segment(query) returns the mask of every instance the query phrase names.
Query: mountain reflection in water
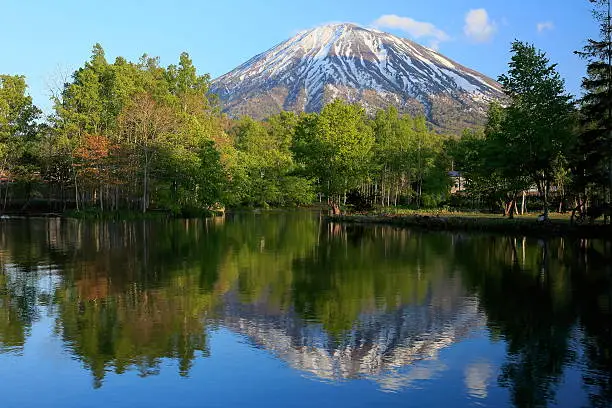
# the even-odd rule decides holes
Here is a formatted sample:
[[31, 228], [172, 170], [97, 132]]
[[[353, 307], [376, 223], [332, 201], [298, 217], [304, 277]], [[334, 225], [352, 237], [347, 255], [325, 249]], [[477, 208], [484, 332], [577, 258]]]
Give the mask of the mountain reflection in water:
[[497, 405], [536, 406], [554, 403], [565, 388], [567, 375], [580, 380], [586, 404], [605, 407], [612, 403], [612, 249], [609, 242], [571, 239], [542, 240], [501, 236], [435, 233], [371, 226], [343, 226], [324, 222], [316, 213], [237, 214], [207, 220], [88, 223], [74, 220], [4, 220], [0, 226], [0, 353], [11, 359], [19, 359], [36, 323], [52, 318], [52, 333], [73, 358], [77, 358], [93, 377], [94, 388], [102, 387], [110, 370], [118, 374], [135, 371], [144, 377], [159, 374], [168, 358], [177, 362], [180, 376], [188, 377], [198, 360], [215, 356], [209, 340], [222, 328], [241, 336], [252, 348], [265, 350], [289, 366], [312, 377], [333, 383], [363, 379], [374, 380], [379, 390], [400, 392], [427, 381], [435, 394], [436, 379], [453, 371], [444, 354], [477, 337], [482, 344], [503, 344], [506, 354], [496, 362], [480, 356], [478, 346], [463, 356], [458, 382], [471, 398], [488, 399], [492, 386], [507, 390], [507, 401], [494, 401]]

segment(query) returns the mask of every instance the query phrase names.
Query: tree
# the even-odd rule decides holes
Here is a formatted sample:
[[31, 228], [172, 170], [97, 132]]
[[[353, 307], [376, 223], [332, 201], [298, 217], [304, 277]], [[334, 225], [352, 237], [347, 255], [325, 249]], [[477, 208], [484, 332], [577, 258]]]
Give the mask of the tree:
[[[50, 118], [54, 128], [53, 134], [57, 140], [51, 142], [47, 146], [53, 146], [61, 149], [62, 156], [68, 153], [74, 190], [75, 204], [78, 210], [82, 193], [79, 189], [79, 177], [77, 150], [88, 142], [82, 139], [87, 135], [105, 136], [111, 132], [116, 122], [116, 117], [122, 108], [119, 101], [128, 97], [125, 93], [118, 91], [116, 84], [125, 82], [117, 79], [117, 74], [109, 65], [106, 60], [105, 53], [101, 45], [97, 43], [93, 47], [91, 57], [84, 65], [72, 74], [72, 82], [65, 83], [62, 91], [55, 94], [53, 98], [55, 114]], [[47, 151], [49, 157], [56, 159], [60, 157], [55, 152]]]
[[550, 187], [566, 164], [567, 155], [572, 143], [572, 108], [571, 97], [565, 93], [564, 82], [556, 70], [556, 64], [551, 64], [543, 52], [538, 50], [532, 45], [515, 40], [512, 44], [512, 56], [507, 74], [500, 75], [499, 79], [509, 100], [509, 106], [505, 109], [506, 114], [499, 137], [499, 142], [503, 148], [504, 156], [510, 160], [505, 167], [516, 167], [517, 171], [529, 177], [531, 182], [537, 186], [544, 208], [544, 217], [548, 218]]
[[[55, 99], [55, 114], [52, 118], [53, 128], [44, 144], [46, 180], [62, 180], [63, 191], [65, 160], [60, 159], [67, 156], [72, 175], [76, 206], [99, 205], [101, 211], [124, 208], [146, 210], [154, 203], [156, 208], [176, 213], [196, 213], [219, 201], [221, 185], [225, 176], [220, 160], [217, 143], [225, 138], [221, 117], [215, 98], [209, 95], [210, 76], [199, 75], [187, 53], [181, 53], [178, 64], [164, 68], [159, 65], [159, 59], [145, 54], [135, 64], [118, 56], [113, 64], [107, 63], [102, 46], [96, 44], [88, 61], [72, 75], [72, 79]], [[100, 141], [113, 149], [99, 150]]]
[[489, 107], [487, 115], [487, 121], [484, 130], [465, 130], [462, 138], [450, 146], [450, 152], [455, 163], [455, 168], [460, 170], [462, 176], [465, 180], [465, 190], [472, 198], [485, 203], [492, 209], [501, 206], [504, 210], [504, 214], [512, 218], [514, 212], [517, 193], [529, 187], [530, 181], [515, 164], [515, 159], [508, 156], [505, 152], [503, 125], [506, 118], [506, 110], [497, 102], [493, 102]]
[[391, 107], [386, 110], [381, 110], [377, 112], [372, 122], [375, 137], [374, 156], [375, 165], [370, 169], [377, 174], [372, 177], [375, 181], [374, 195], [381, 197], [381, 204], [390, 205], [392, 197], [395, 205], [402, 193], [411, 199], [414, 194], [411, 183], [416, 179], [415, 175], [417, 144], [417, 138], [412, 117], [399, 114], [396, 108]]
[[110, 141], [107, 137], [99, 135], [85, 135], [80, 146], [76, 149], [75, 156], [77, 160], [75, 171], [80, 171], [81, 177], [94, 191], [92, 195], [93, 200], [97, 199], [101, 210], [104, 210], [104, 198], [103, 200], [105, 186], [109, 183], [111, 175], [107, 165], [109, 155], [113, 147]]
[[260, 206], [266, 206], [280, 201], [279, 179], [291, 164], [291, 156], [283, 153], [279, 150], [275, 140], [271, 137], [263, 124], [248, 117], [243, 117], [236, 124], [232, 131], [239, 161], [239, 171], [243, 173], [239, 176], [235, 174], [241, 182], [238, 190], [244, 204]]
[[349, 190], [358, 186], [366, 175], [371, 161], [373, 145], [375, 141], [372, 129], [365, 121], [365, 110], [360, 106], [348, 104], [340, 100], [336, 100], [325, 106], [320, 114], [315, 116], [305, 116], [302, 120], [295, 146], [296, 153], [309, 169], [309, 173], [318, 177], [320, 188], [327, 198], [330, 205], [337, 212], [341, 197]]
[[150, 202], [150, 189], [151, 169], [154, 165], [165, 136], [172, 131], [176, 119], [170, 107], [157, 101], [147, 93], [136, 95], [130, 104], [126, 106], [119, 119], [124, 142], [132, 148], [139, 162], [142, 175], [141, 211], [146, 213]]
[[308, 179], [297, 175], [297, 168], [290, 148], [292, 143], [297, 117], [292, 113], [282, 113], [268, 119], [265, 123], [258, 122], [248, 117], [244, 117], [237, 121], [230, 132], [234, 139], [235, 150], [234, 154], [236, 159], [233, 163], [231, 174], [231, 194], [235, 197], [229, 198], [243, 204], [260, 206], [298, 204], [306, 204], [312, 201], [312, 186]]
[[504, 215], [513, 218], [516, 207], [516, 200], [519, 192], [526, 190], [533, 183], [532, 179], [516, 161], [518, 157], [507, 152], [510, 147], [520, 150], [521, 145], [512, 145], [508, 143], [508, 110], [504, 109], [499, 103], [494, 102], [490, 106], [487, 117], [487, 121], [484, 132], [486, 142], [482, 147], [483, 166], [480, 170], [481, 181], [487, 184], [488, 190], [504, 202]]
[[204, 75], [197, 75], [197, 71], [188, 53], [184, 52], [180, 56], [178, 66], [174, 65], [170, 65], [165, 72], [165, 77], [168, 84], [170, 93], [177, 96], [180, 102], [180, 107], [183, 112], [193, 111], [193, 108], [204, 110], [217, 100], [207, 94], [210, 87], [210, 77], [208, 74]]
[[[25, 182], [28, 186], [33, 180], [38, 169], [36, 153], [36, 139], [38, 135], [38, 120], [42, 112], [32, 103], [32, 98], [26, 94], [27, 86], [24, 76], [0, 75], [0, 178], [7, 182], [2, 200], [2, 208], [6, 208], [8, 196], [8, 181]], [[29, 188], [25, 198], [29, 198]]]
[[585, 93], [580, 102], [580, 109], [582, 117], [582, 129], [580, 133], [577, 154], [577, 165], [575, 171], [578, 181], [579, 189], [583, 192], [590, 186], [607, 188], [606, 200], [609, 206], [611, 202], [612, 180], [612, 17], [610, 0], [588, 0], [595, 5], [594, 16], [600, 25], [600, 39], [588, 39], [588, 43], [582, 50], [576, 53], [587, 61], [587, 74], [581, 83]]

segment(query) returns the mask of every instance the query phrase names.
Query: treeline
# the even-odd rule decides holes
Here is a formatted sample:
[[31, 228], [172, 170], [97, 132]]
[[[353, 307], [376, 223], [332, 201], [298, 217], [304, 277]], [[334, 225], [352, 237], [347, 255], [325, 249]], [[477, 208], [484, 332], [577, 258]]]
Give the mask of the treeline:
[[219, 206], [276, 206], [308, 204], [325, 200], [337, 205], [346, 201], [348, 192], [358, 191], [380, 204], [437, 204], [448, 195], [447, 158], [443, 149], [445, 138], [429, 130], [424, 117], [401, 116], [394, 108], [379, 112], [372, 118], [366, 116], [363, 108], [336, 100], [319, 113], [296, 115], [285, 111], [260, 123], [247, 117], [233, 121], [221, 113], [215, 97], [209, 93], [210, 77], [198, 74], [187, 53], [182, 54], [177, 65], [161, 67], [157, 58], [144, 55], [136, 64], [120, 57], [109, 63], [101, 46], [96, 44], [90, 59], [53, 96], [54, 112], [45, 119], [26, 93], [25, 78], [18, 76], [0, 76], [0, 146], [2, 181], [2, 208], [26, 208], [38, 199], [56, 210], [97, 208], [101, 211], [129, 210], [133, 211], [164, 210], [176, 213], [193, 213]]
[[26, 207], [34, 197], [46, 200], [56, 209], [98, 207], [101, 211], [124, 209], [146, 211], [151, 208], [179, 209], [199, 207], [199, 202], [216, 202], [222, 178], [221, 158], [216, 146], [223, 138], [222, 124], [208, 93], [209, 77], [198, 75], [187, 54], [181, 55], [179, 64], [161, 68], [157, 59], [145, 55], [135, 64], [120, 57], [112, 64], [108, 63], [100, 45], [95, 45], [90, 61], [73, 73], [71, 79], [53, 96], [54, 112], [44, 120], [25, 92], [26, 85], [23, 77], [1, 76], [0, 106], [4, 103], [0, 141], [2, 147], [3, 205], [6, 209], [12, 198], [24, 200], [19, 205]]
[[[444, 204], [501, 210], [510, 217], [518, 211], [518, 201], [534, 193], [540, 200], [546, 218], [552, 203], [562, 212], [570, 209], [582, 215], [610, 214], [612, 183], [612, 54], [610, 0], [596, 0], [594, 13], [601, 25], [601, 36], [577, 53], [588, 61], [583, 98], [576, 100], [566, 92], [563, 81], [544, 53], [528, 43], [514, 42], [508, 72], [498, 78], [508, 98], [491, 105], [484, 130], [466, 130], [461, 137], [437, 134], [429, 128], [424, 117], [401, 115], [392, 107], [367, 117], [363, 108], [336, 100], [317, 113], [299, 114], [284, 112], [259, 123], [247, 117], [235, 120], [223, 115], [215, 96], [209, 93], [210, 76], [198, 74], [187, 53], [181, 54], [179, 64], [161, 68], [158, 59], [144, 55], [136, 64], [120, 57], [109, 64], [100, 45], [94, 45], [92, 56], [53, 96], [54, 112], [45, 119], [27, 94], [24, 77], [0, 75], [0, 207], [24, 210], [37, 200], [56, 210], [97, 208], [101, 211], [134, 211], [163, 210], [185, 215], [223, 206], [281, 206], [328, 202], [337, 212], [342, 204], [350, 203], [357, 208], [398, 205], [435, 207]], [[458, 181], [463, 192], [450, 198], [450, 186]], [[449, 176], [449, 170], [460, 170], [456, 181]]]

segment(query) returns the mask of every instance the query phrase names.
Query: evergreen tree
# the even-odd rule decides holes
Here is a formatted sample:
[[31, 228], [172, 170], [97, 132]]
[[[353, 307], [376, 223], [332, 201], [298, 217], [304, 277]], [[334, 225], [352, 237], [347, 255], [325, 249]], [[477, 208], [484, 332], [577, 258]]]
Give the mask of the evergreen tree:
[[596, 191], [591, 191], [589, 195], [597, 194], [598, 190], [606, 190], [607, 185], [606, 200], [610, 205], [611, 200], [610, 196], [612, 189], [612, 25], [611, 0], [589, 0], [595, 6], [593, 15], [600, 25], [600, 36], [596, 39], [589, 39], [587, 44], [582, 51], [575, 52], [588, 62], [586, 76], [581, 83], [585, 93], [580, 102], [583, 122], [577, 150], [576, 169], [577, 183], [581, 192], [585, 192], [594, 186]]

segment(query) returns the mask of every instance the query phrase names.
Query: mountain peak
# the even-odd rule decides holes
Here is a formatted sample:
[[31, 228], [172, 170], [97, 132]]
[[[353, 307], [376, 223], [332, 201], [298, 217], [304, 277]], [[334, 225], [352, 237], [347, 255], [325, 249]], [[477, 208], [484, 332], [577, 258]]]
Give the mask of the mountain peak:
[[457, 63], [437, 52], [414, 42], [375, 29], [365, 28], [353, 23], [332, 23], [302, 31], [213, 81], [212, 91], [219, 95], [226, 111], [236, 116], [245, 114], [262, 118], [283, 110], [304, 111], [318, 111], [326, 103], [337, 97], [362, 104], [370, 111], [392, 105], [402, 111], [414, 114], [421, 112], [437, 127], [449, 129], [447, 117], [458, 118], [462, 125], [473, 125], [482, 122], [489, 102], [502, 96], [500, 85], [487, 77]]
[[318, 31], [335, 30], [348, 30], [358, 28], [362, 28], [361, 26], [355, 23], [345, 22], [333, 22], [313, 27], [309, 29], [303, 30], [302, 32]]
[[353, 30], [360, 30], [367, 31], [375, 33], [384, 33], [377, 29], [372, 27], [368, 27], [361, 25], [357, 23], [349, 22], [333, 22], [313, 27], [312, 28], [300, 31], [300, 33], [314, 32], [315, 31], [322, 32], [326, 31], [347, 32]]
[[346, 43], [355, 41], [364, 36], [376, 36], [384, 33], [375, 29], [363, 27], [354, 23], [331, 23], [319, 26], [299, 32], [296, 36], [289, 40], [293, 43], [297, 43], [303, 48], [308, 50], [327, 45], [331, 45], [340, 42]]

